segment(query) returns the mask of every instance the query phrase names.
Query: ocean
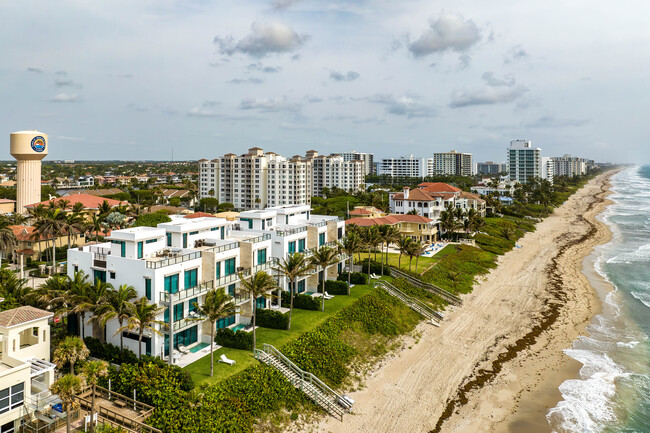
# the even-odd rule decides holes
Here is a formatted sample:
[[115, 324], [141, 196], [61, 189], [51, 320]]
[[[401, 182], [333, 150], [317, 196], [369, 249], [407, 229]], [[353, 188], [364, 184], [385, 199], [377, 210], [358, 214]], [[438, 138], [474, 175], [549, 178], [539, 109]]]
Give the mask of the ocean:
[[585, 336], [580, 337], [565, 353], [583, 364], [580, 370], [580, 378], [565, 381], [560, 387], [563, 400], [548, 412], [547, 419], [555, 433], [577, 433], [650, 432], [650, 166], [637, 166], [621, 171], [612, 178], [612, 194], [608, 197], [614, 202], [598, 218], [610, 227], [614, 236], [609, 243], [598, 247], [590, 258], [595, 264], [596, 271], [614, 286], [614, 290], [601, 293], [604, 309], [589, 325]]

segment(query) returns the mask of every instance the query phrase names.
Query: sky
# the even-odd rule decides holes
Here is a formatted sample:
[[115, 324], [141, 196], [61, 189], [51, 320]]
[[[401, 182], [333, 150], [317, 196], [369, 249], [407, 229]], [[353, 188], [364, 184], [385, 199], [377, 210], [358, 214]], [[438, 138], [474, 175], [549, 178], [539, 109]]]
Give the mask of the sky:
[[468, 1], [372, 0], [253, 0], [222, 1], [194, 0], [0, 0], [0, 131], [6, 143], [0, 157], [8, 161], [10, 132], [36, 129], [49, 134], [49, 159], [106, 160], [171, 160], [194, 160], [244, 152], [255, 146], [287, 156], [304, 153], [311, 148], [325, 154], [354, 150], [374, 153], [376, 158], [414, 154], [422, 158], [453, 149], [474, 154], [474, 161], [504, 161], [509, 140], [526, 139], [542, 149], [543, 156], [573, 155], [600, 161], [650, 163], [649, 127], [650, 91], [647, 75], [650, 70], [650, 2], [623, 0]]

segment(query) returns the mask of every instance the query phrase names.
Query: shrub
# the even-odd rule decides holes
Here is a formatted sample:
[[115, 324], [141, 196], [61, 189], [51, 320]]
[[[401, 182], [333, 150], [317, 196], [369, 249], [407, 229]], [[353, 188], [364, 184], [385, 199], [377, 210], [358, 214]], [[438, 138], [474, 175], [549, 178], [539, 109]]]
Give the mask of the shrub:
[[222, 328], [217, 330], [215, 341], [218, 344], [225, 347], [244, 350], [253, 350], [253, 334], [241, 330], [236, 332], [229, 328]]
[[287, 313], [283, 314], [282, 312], [265, 309], [256, 309], [256, 325], [262, 327], [273, 329], [277, 329], [286, 330], [288, 327], [289, 318]]
[[[370, 273], [381, 274], [381, 263], [367, 258], [360, 261], [362, 262], [356, 263], [362, 266], [362, 272], [368, 275], [368, 265], [370, 262]], [[388, 265], [384, 265], [383, 275], [390, 276], [390, 270]]]
[[348, 295], [348, 287], [347, 282], [342, 281], [326, 280], [325, 283], [325, 290], [331, 295]]
[[134, 223], [134, 227], [143, 226], [156, 227], [160, 223], [170, 222], [171, 220], [167, 214], [163, 212], [156, 212], [154, 213], [144, 214], [137, 217]]
[[[367, 284], [367, 275], [359, 272], [353, 272], [350, 277], [350, 283], [353, 284], [359, 284], [363, 285]], [[337, 278], [338, 281], [343, 281], [347, 282], [348, 278], [348, 273], [346, 272], [341, 272]]]
[[[319, 300], [308, 295], [299, 294], [295, 294], [293, 306], [294, 308], [307, 310], [316, 311], [320, 310], [321, 304]], [[288, 292], [282, 291], [282, 304], [288, 307], [290, 304], [290, 296]]]
[[490, 252], [501, 255], [510, 250], [514, 247], [514, 242], [508, 240], [486, 235], [480, 234], [476, 234], [475, 239], [476, 244], [480, 246], [483, 249]]
[[496, 267], [496, 256], [492, 253], [485, 251], [481, 249], [465, 245], [460, 245], [457, 254], [448, 255], [441, 258], [435, 265], [422, 275], [422, 279], [438, 286], [453, 293], [467, 293], [471, 292], [477, 275], [481, 275], [486, 273], [492, 268]]

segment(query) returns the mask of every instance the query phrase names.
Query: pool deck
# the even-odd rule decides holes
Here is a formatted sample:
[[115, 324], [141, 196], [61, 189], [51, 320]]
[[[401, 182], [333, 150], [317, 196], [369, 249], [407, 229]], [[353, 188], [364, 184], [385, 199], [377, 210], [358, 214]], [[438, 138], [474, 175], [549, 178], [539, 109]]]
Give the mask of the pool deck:
[[[182, 368], [200, 359], [205, 356], [210, 354], [210, 346], [207, 346], [202, 349], [194, 353], [181, 354], [181, 355], [178, 359], [174, 360], [174, 364]], [[215, 352], [222, 347], [214, 343], [214, 350]]]

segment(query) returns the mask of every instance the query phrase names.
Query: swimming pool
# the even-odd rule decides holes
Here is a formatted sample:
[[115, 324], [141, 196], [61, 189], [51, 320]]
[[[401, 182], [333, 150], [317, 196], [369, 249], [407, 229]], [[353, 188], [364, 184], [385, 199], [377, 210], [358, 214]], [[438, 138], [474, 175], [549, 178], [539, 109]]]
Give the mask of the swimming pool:
[[191, 354], [192, 353], [195, 353], [203, 349], [204, 348], [209, 346], [209, 344], [207, 343], [202, 342], [190, 349]]
[[242, 329], [246, 327], [246, 325], [242, 324], [238, 324], [231, 329], [235, 332], [236, 332], [240, 330], [244, 330]]

